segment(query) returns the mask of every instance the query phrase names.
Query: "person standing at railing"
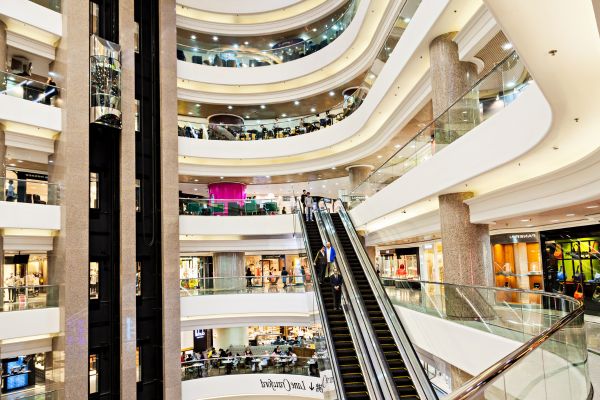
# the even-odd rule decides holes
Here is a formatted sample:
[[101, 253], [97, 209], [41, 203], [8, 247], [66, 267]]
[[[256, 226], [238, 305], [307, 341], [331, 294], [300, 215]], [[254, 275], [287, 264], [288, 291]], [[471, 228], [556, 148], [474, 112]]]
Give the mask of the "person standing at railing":
[[304, 202], [306, 214], [306, 221], [308, 222], [312, 222], [313, 220], [313, 210], [314, 202], [310, 192], [307, 192], [306, 195]]
[[53, 81], [52, 77], [49, 76], [47, 80], [46, 85], [47, 85], [44, 91], [44, 99], [43, 103], [47, 105], [51, 105], [51, 99], [58, 95], [58, 91], [56, 87], [57, 86], [55, 82]]
[[6, 190], [6, 201], [14, 201], [16, 196], [14, 187], [14, 183], [13, 180], [9, 180], [8, 182], [8, 186]]
[[283, 287], [286, 288], [287, 286], [287, 281], [289, 273], [288, 272], [286, 269], [286, 267], [283, 267], [281, 274], [282, 281], [283, 283]]
[[5, 279], [4, 283], [8, 290], [9, 294], [9, 303], [14, 303], [16, 298], [16, 291], [15, 284], [16, 286], [16, 281], [15, 277], [13, 273], [10, 273], [9, 277]]
[[246, 287], [248, 287], [248, 288], [252, 286], [252, 279], [253, 275], [251, 270], [250, 267], [247, 267], [246, 270]]
[[333, 274], [330, 278], [330, 282], [332, 290], [334, 303], [334, 310], [338, 310], [341, 311], [341, 299], [343, 280], [342, 276], [338, 272], [337, 268], [334, 267]]

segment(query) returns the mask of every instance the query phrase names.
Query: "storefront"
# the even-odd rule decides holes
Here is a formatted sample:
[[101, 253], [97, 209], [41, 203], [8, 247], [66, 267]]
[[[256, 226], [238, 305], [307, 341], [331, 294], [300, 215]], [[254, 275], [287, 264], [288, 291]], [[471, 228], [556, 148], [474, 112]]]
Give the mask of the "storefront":
[[208, 277], [212, 277], [213, 273], [213, 263], [212, 256], [198, 255], [188, 255], [184, 256], [180, 256], [180, 284], [182, 288], [197, 288], [202, 279]]
[[281, 273], [284, 266], [290, 277], [290, 284], [302, 283], [300, 277], [304, 275], [306, 281], [310, 281], [310, 271], [307, 262], [306, 254], [297, 254], [266, 255], [246, 254], [245, 259], [246, 267], [250, 269], [251, 273], [255, 277], [252, 281], [253, 285], [263, 285], [268, 283], [275, 284], [280, 282]]
[[42, 204], [47, 204], [49, 195], [47, 182], [48, 178], [47, 174], [34, 172], [11, 169], [6, 170], [5, 192], [8, 188], [8, 185], [12, 183], [12, 188], [16, 198], [12, 199], [13, 201]]
[[39, 384], [44, 384], [45, 378], [45, 353], [34, 354], [18, 356], [1, 360], [2, 372], [0, 392], [4, 394], [32, 388]]
[[416, 280], [420, 280], [419, 247], [407, 247], [405, 248], [397, 248], [393, 249], [379, 250], [378, 261], [379, 274], [383, 278], [399, 279]]
[[419, 245], [420, 269], [421, 280], [432, 282], [444, 282], [443, 254], [442, 241], [438, 240], [429, 242]]
[[[586, 313], [600, 315], [600, 224], [541, 232], [541, 245], [544, 250], [543, 265], [544, 279], [553, 289], [571, 296], [578, 290], [583, 292], [583, 298]], [[553, 269], [557, 273], [552, 273]]]
[[514, 289], [533, 290], [543, 290], [542, 264], [540, 242], [540, 237], [538, 233], [530, 232], [524, 233], [517, 233], [493, 235], [490, 237], [492, 247], [493, 259], [493, 266], [494, 270], [496, 287], [501, 287]]

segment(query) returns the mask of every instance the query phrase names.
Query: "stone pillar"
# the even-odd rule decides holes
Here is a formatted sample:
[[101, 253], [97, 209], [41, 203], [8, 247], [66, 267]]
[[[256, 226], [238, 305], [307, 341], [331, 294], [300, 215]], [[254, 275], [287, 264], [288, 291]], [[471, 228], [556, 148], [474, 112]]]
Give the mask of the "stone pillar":
[[478, 77], [476, 65], [469, 62], [463, 62], [459, 60], [458, 45], [452, 40], [456, 33], [452, 32], [436, 37], [430, 44], [430, 70], [432, 89], [433, 118], [441, 117], [435, 125], [435, 142], [437, 147], [450, 143], [478, 124], [480, 119], [479, 104], [479, 97], [477, 92], [471, 92], [449, 110], [446, 114], [442, 115], [451, 105], [465, 94], [473, 85]]
[[179, 249], [179, 217], [178, 194], [179, 188], [177, 120], [177, 85], [176, 28], [176, 0], [159, 0], [159, 18], [158, 27], [160, 35], [159, 54], [160, 100], [160, 142], [161, 222], [162, 226], [161, 233], [162, 272], [163, 354], [163, 399], [168, 400], [181, 399], [180, 339], [181, 325], [180, 316]]
[[7, 45], [6, 26], [4, 22], [0, 21], [0, 71], [6, 71], [7, 63]]
[[[454, 193], [439, 196], [439, 205], [444, 266], [444, 283], [467, 285], [493, 286], [493, 274], [491, 248], [488, 225], [470, 223], [469, 206], [463, 201], [472, 197], [473, 193]], [[494, 314], [489, 304], [494, 302], [493, 298], [485, 298], [489, 294], [476, 289], [462, 286], [445, 286], [446, 314], [448, 318], [481, 320], [491, 318]]]
[[62, 0], [63, 35], [57, 48], [54, 66], [57, 85], [66, 89], [60, 94], [63, 100], [62, 131], [55, 141], [54, 163], [49, 164], [49, 181], [60, 185], [61, 228], [54, 240], [53, 250], [49, 253], [48, 284], [59, 285], [59, 302], [61, 314], [61, 334], [53, 340], [53, 351], [49, 367], [54, 380], [63, 383], [65, 399], [88, 399], [89, 361], [88, 357], [89, 253], [89, 39], [89, 7], [82, 7], [81, 0]]
[[237, 346], [241, 345], [245, 346], [249, 346], [248, 332], [248, 327], [236, 327], [234, 328], [221, 328], [213, 329], [213, 336], [214, 340], [213, 345], [217, 350], [221, 348], [226, 350], [230, 345]]
[[373, 170], [373, 166], [369, 165], [353, 165], [355, 166], [350, 166], [345, 169], [349, 172], [350, 190], [353, 190], [365, 180]]
[[[2, 199], [4, 194], [5, 187], [5, 183], [3, 179], [6, 174], [6, 153], [5, 138], [4, 127], [0, 124], [0, 199]], [[4, 261], [3, 244], [3, 235], [0, 230], [0, 287], [4, 286], [4, 270], [3, 265]], [[4, 290], [0, 290], [0, 308], [2, 308], [4, 301]], [[2, 26], [3, 24], [0, 20], [0, 33], [2, 30]], [[1, 38], [0, 36], [0, 48], [1, 46]], [[1, 48], [0, 50], [0, 56], [1, 54]]]
[[120, 366], [120, 399], [136, 399], [137, 390], [136, 377], [136, 352], [137, 346], [136, 323], [136, 239], [135, 162], [136, 158], [135, 141], [136, 112], [135, 91], [135, 63], [134, 40], [135, 31], [134, 14], [134, 0], [119, 0], [119, 43], [121, 47], [121, 94], [122, 124], [120, 150], [120, 244], [120, 326], [121, 338], [120, 347], [121, 351]]
[[[213, 253], [213, 276], [217, 278], [239, 277], [245, 276], [245, 253], [241, 252], [229, 252], [225, 253]], [[246, 283], [243, 279], [230, 280], [226, 279], [214, 279], [214, 288], [219, 289], [244, 288]]]

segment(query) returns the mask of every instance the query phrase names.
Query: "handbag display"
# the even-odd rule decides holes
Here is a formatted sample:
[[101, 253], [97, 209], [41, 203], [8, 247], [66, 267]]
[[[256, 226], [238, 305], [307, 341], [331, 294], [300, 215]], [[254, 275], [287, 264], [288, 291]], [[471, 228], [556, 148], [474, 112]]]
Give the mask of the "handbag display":
[[574, 282], [578, 282], [582, 281], [583, 277], [583, 275], [581, 269], [581, 265], [579, 265], [576, 267], [575, 274], [573, 274], [572, 279]]
[[565, 277], [564, 268], [560, 268], [562, 269], [557, 273], [557, 281], [562, 282], [566, 281], [565, 280]]
[[581, 283], [578, 283], [576, 289], [576, 290], [573, 295], [573, 297], [577, 300], [582, 301], [584, 296], [583, 289], [583, 287]]

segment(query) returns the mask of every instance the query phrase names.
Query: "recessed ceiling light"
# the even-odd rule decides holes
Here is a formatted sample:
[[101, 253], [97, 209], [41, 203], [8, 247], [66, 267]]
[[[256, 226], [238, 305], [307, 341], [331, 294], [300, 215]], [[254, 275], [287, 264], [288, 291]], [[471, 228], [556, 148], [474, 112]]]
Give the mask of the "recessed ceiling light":
[[194, 188], [194, 191], [198, 191], [198, 189], [196, 188]]
[[240, 48], [239, 47], [239, 45], [237, 44], [233, 44], [233, 47], [236, 49]]
[[198, 179], [194, 179], [194, 182], [198, 182], [199, 180]]
[[222, 177], [221, 175], [220, 179], [224, 179], [223, 175]]
[[406, 23], [409, 23], [411, 19], [410, 17], [406, 17], [402, 20]]
[[577, 214], [571, 213], [565, 215], [568, 217], [572, 217], [576, 215]]
[[188, 115], [193, 115], [193, 113], [192, 112], [188, 112]]
[[245, 40], [244, 45], [248, 46], [246, 45], [249, 45], [249, 43], [250, 42], [246, 41]]
[[513, 48], [513, 47], [512, 43], [508, 42], [506, 43], [501, 46], [503, 50], [509, 50]]
[[264, 105], [260, 105], [261, 110], [262, 109], [265, 109], [267, 107]]
[[336, 167], [335, 166], [330, 169], [335, 170], [336, 170]]
[[16, 167], [16, 164], [12, 163], [11, 164], [7, 164], [12, 167]]
[[310, 109], [311, 113], [315, 113], [316, 111], [316, 109], [314, 108], [312, 108]]
[[535, 225], [529, 224], [528, 223], [527, 227], [532, 227]]
[[272, 47], [276, 44], [273, 43], [269, 43], [269, 47], [273, 48]]
[[53, 163], [54, 161], [53, 160], [49, 160], [49, 163]]
[[557, 219], [554, 219], [550, 221], [553, 223], [555, 223], [561, 221]]
[[286, 117], [288, 115], [284, 113], [280, 115], [283, 117]]
[[326, 185], [322, 185], [322, 188], [326, 188]]
[[531, 220], [527, 219], [522, 219], [519, 221], [524, 222], [528, 222]]
[[265, 176], [266, 178], [270, 178], [270, 176]]
[[229, 105], [228, 106], [227, 108], [230, 110], [233, 109], [233, 106]]
[[294, 100], [294, 105], [299, 105], [300, 103], [297, 99], [295, 102]]
[[313, 32], [317, 32], [317, 28], [313, 28], [312, 30]]
[[329, 94], [330, 96], [334, 96], [335, 94], [335, 92], [334, 91], [330, 91]]
[[246, 114], [245, 118], [248, 119], [251, 117], [247, 115]]
[[377, 158], [379, 159], [383, 157], [382, 155], [378, 155]]
[[[23, 160], [17, 160], [18, 163], [23, 163]], [[588, 206], [588, 208], [589, 208], [589, 207]]]
[[592, 209], [600, 207], [597, 205], [592, 205], [585, 207], [588, 209]]
[[397, 149], [398, 149], [402, 146], [400, 144], [396, 144], [394, 147]]
[[191, 40], [196, 40], [196, 35], [192, 35], [190, 36]]
[[218, 36], [214, 36], [212, 37], [213, 41], [218, 41]]
[[336, 185], [339, 185], [338, 181], [337, 183], [336, 181]]
[[196, 103], [195, 105], [196, 107], [200, 107], [200, 104]]

